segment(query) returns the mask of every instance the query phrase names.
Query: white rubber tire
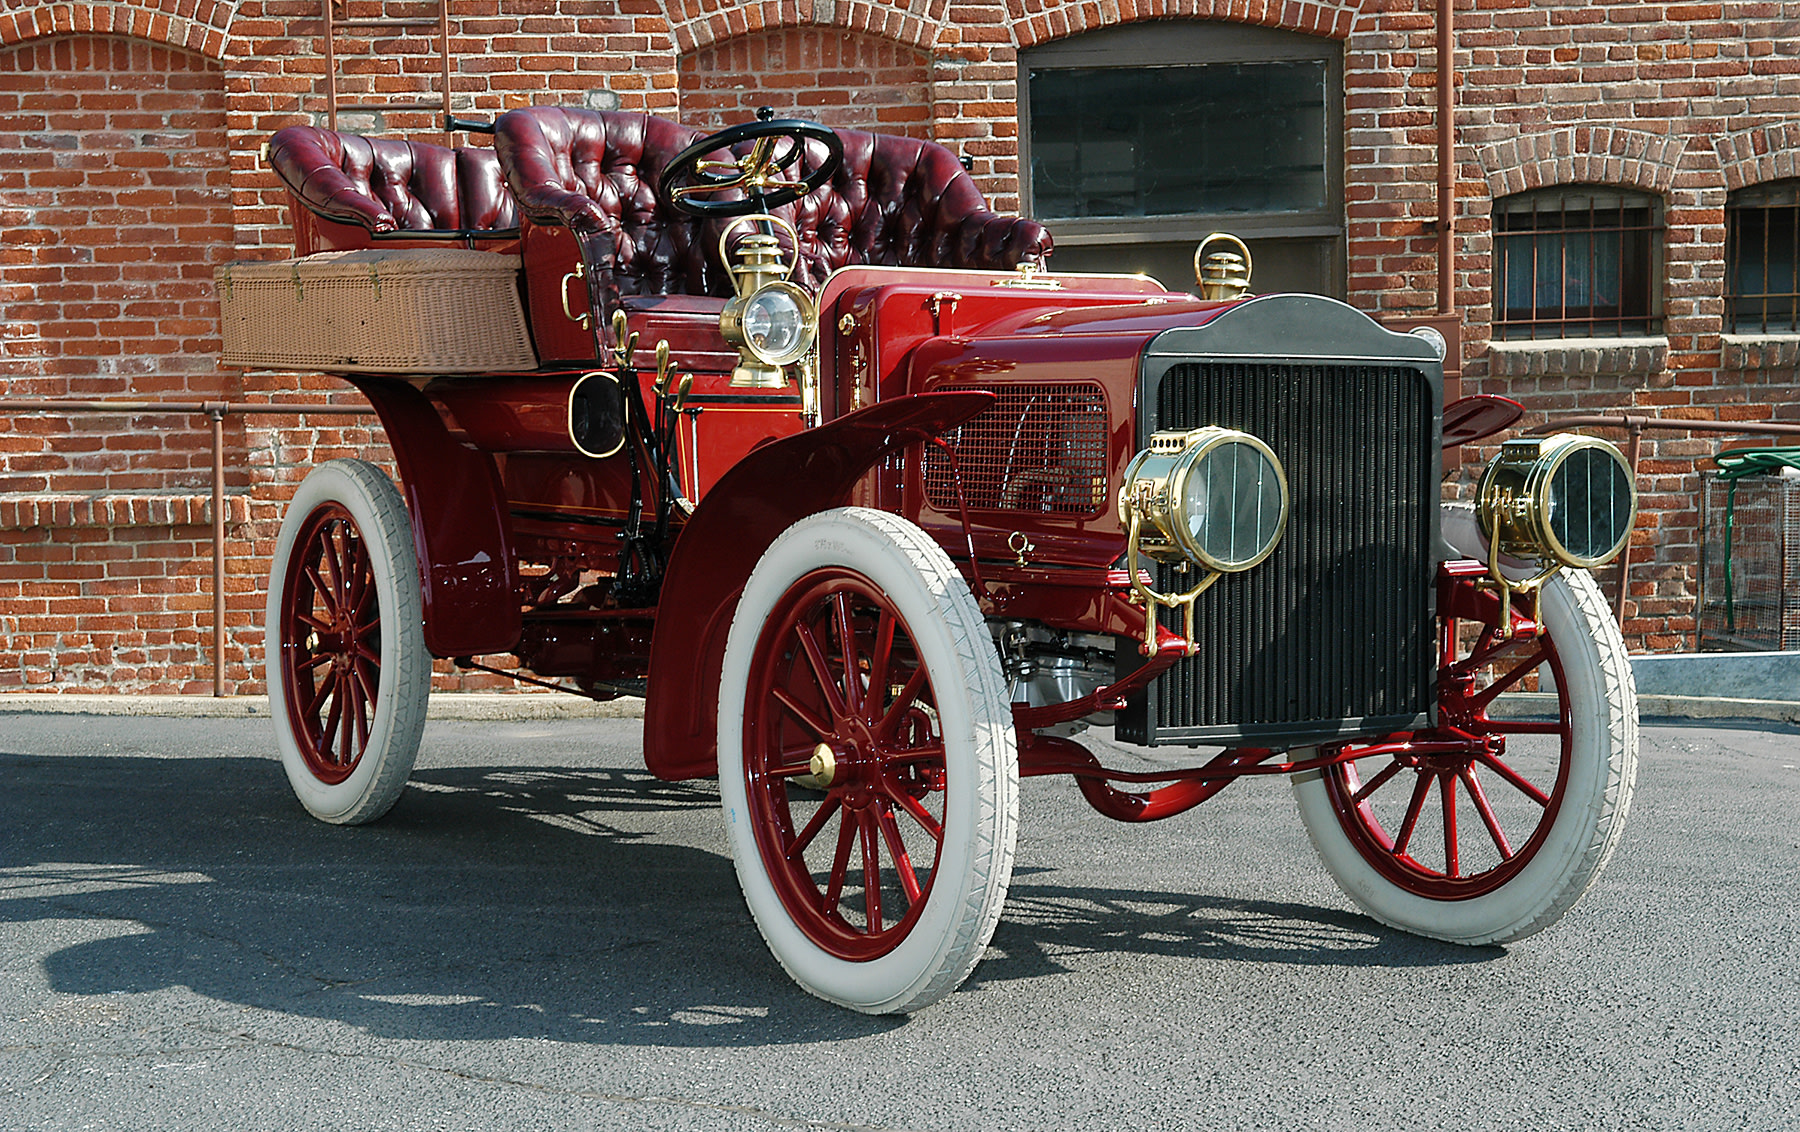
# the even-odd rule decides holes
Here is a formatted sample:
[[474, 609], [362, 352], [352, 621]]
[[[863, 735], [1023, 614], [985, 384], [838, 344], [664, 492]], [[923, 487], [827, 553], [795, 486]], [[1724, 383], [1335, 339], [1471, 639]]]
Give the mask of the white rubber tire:
[[[377, 820], [395, 804], [403, 790], [419, 749], [431, 683], [431, 661], [423, 640], [421, 587], [409, 516], [399, 491], [379, 468], [362, 460], [339, 459], [317, 466], [300, 485], [286, 511], [273, 562], [266, 615], [265, 672], [278, 749], [287, 777], [299, 801], [315, 818], [335, 824], [361, 824]], [[334, 504], [349, 512], [367, 551], [380, 619], [379, 676], [366, 744], [351, 774], [341, 782], [325, 782], [308, 767], [300, 723], [290, 708], [282, 650], [296, 644], [283, 638], [285, 581], [301, 548], [296, 545], [313, 511]]]
[[[845, 507], [810, 516], [787, 529], [761, 557], [740, 598], [724, 656], [719, 703], [719, 773], [728, 838], [749, 911], [777, 960], [804, 989], [828, 1001], [870, 1014], [905, 1013], [926, 1007], [954, 991], [976, 966], [998, 922], [1010, 880], [1016, 838], [1018, 785], [1016, 740], [1007, 691], [992, 640], [966, 583], [942, 549], [914, 524], [886, 512]], [[867, 961], [847, 961], [820, 948], [792, 921], [763, 864], [747, 794], [744, 743], [744, 712], [754, 656], [765, 622], [793, 583], [821, 566], [846, 566], [877, 584], [902, 615], [931, 679], [945, 750], [944, 830], [934, 880], [919, 919], [894, 949]]]
[[[1525, 867], [1493, 891], [1463, 900], [1434, 899], [1406, 890], [1373, 868], [1343, 830], [1320, 770], [1303, 773], [1291, 778], [1301, 817], [1321, 860], [1345, 893], [1376, 920], [1421, 936], [1467, 945], [1506, 943], [1532, 934], [1559, 920], [1593, 884], [1619, 842], [1635, 782], [1638, 746], [1638, 714], [1635, 686], [1624, 642], [1595, 582], [1586, 571], [1565, 570], [1545, 585], [1542, 619], [1563, 665], [1572, 735], [1566, 790], [1548, 834]], [[1295, 751], [1295, 760], [1307, 758], [1312, 752]]]

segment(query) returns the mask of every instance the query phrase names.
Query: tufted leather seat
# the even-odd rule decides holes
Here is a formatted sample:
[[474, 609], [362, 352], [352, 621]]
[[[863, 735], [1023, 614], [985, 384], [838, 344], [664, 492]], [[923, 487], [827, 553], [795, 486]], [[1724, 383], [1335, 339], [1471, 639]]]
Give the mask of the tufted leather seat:
[[[1054, 246], [1048, 231], [1037, 221], [994, 213], [954, 153], [937, 143], [896, 136], [839, 129], [844, 148], [843, 162], [830, 181], [805, 198], [772, 211], [793, 223], [802, 241], [795, 280], [817, 289], [835, 269], [855, 265], [1011, 270], [1023, 262], [1042, 263]], [[809, 169], [825, 156], [823, 147], [813, 143], [805, 160]]]
[[611, 288], [616, 295], [731, 294], [729, 279], [704, 247], [704, 225], [660, 199], [656, 188], [670, 159], [704, 135], [698, 131], [652, 115], [555, 107], [532, 107], [503, 114], [495, 123], [496, 150], [507, 180], [526, 216], [541, 223], [558, 224], [587, 235], [591, 255], [595, 243], [610, 244], [610, 261], [598, 265], [609, 272]]
[[[518, 226], [516, 201], [506, 189], [495, 151], [477, 148], [451, 149], [443, 146], [338, 133], [309, 126], [291, 126], [278, 131], [269, 142], [269, 163], [301, 207], [328, 221], [357, 226], [369, 233], [445, 230], [504, 230]], [[302, 254], [319, 248], [301, 248]]]
[[[563, 225], [604, 245], [610, 237], [611, 263], [598, 265], [612, 276], [601, 285], [615, 295], [680, 294], [730, 296], [730, 279], [715, 258], [720, 224], [688, 216], [658, 197], [657, 186], [670, 159], [704, 135], [699, 131], [648, 115], [536, 106], [507, 113], [496, 122], [496, 152], [522, 211], [536, 222]], [[1053, 245], [1047, 230], [1034, 221], [994, 214], [954, 154], [933, 142], [841, 129], [845, 162], [828, 183], [804, 199], [774, 211], [794, 223], [802, 241], [796, 279], [815, 288], [836, 268], [859, 264], [1010, 270], [1025, 261], [1042, 261]], [[812, 168], [824, 155], [823, 146], [812, 145], [804, 161]]]

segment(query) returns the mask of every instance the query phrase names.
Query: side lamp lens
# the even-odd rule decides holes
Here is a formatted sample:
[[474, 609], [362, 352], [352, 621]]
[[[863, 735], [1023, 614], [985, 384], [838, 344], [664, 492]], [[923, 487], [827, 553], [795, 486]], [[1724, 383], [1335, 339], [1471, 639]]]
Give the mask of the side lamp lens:
[[800, 310], [791, 297], [779, 292], [764, 292], [752, 298], [746, 306], [744, 317], [744, 329], [747, 342], [759, 356], [777, 356], [790, 352], [801, 338], [803, 321]]
[[1615, 446], [1603, 440], [1569, 433], [1539, 439], [1531, 438], [1508, 441], [1480, 478], [1476, 511], [1484, 533], [1507, 556], [1543, 559], [1578, 568], [1593, 568], [1614, 559], [1623, 548], [1635, 523], [1636, 495], [1628, 463]]
[[721, 326], [728, 340], [741, 345], [757, 360], [769, 365], [784, 366], [799, 360], [811, 347], [816, 335], [817, 324], [816, 307], [804, 291], [791, 283], [779, 282], [766, 285], [750, 295], [729, 303]]
[[1247, 570], [1271, 554], [1283, 532], [1290, 507], [1283, 466], [1266, 443], [1249, 434], [1213, 426], [1185, 432], [1159, 432], [1129, 466], [1120, 495], [1120, 518], [1129, 526], [1135, 512], [1141, 553], [1164, 562], [1189, 561], [1221, 573]]

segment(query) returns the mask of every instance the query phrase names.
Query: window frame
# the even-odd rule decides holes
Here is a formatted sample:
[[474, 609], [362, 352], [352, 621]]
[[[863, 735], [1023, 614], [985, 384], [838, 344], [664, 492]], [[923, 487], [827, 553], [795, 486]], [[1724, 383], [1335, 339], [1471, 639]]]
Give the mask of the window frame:
[[[1765, 337], [1800, 335], [1800, 278], [1796, 278], [1794, 292], [1774, 292], [1767, 290], [1769, 269], [1767, 214], [1779, 208], [1794, 214], [1788, 219], [1793, 229], [1787, 266], [1791, 276], [1800, 276], [1800, 178], [1781, 178], [1743, 187], [1728, 194], [1725, 209], [1724, 257], [1725, 261], [1723, 332], [1740, 336]], [[1752, 296], [1739, 293], [1740, 216], [1749, 211], [1765, 212], [1762, 267], [1765, 290]], [[1761, 313], [1756, 327], [1741, 327], [1738, 304], [1747, 298], [1762, 299]], [[1770, 298], [1785, 299], [1789, 311], [1786, 328], [1770, 329]], [[1786, 202], [1771, 203], [1766, 198], [1778, 195], [1788, 197]]]
[[[1333, 245], [1333, 286], [1342, 294], [1346, 270], [1344, 87], [1344, 43], [1329, 38], [1213, 20], [1178, 19], [1148, 21], [1083, 33], [1019, 52], [1017, 67], [1020, 201], [1024, 213], [1052, 225], [1059, 246], [1197, 242], [1213, 231], [1227, 230], [1246, 240], [1291, 239], [1330, 240]], [[1324, 153], [1324, 207], [1304, 212], [1185, 213], [1138, 217], [1072, 218], [1044, 216], [1036, 209], [1032, 185], [1030, 77], [1032, 70], [1149, 67], [1296, 61], [1325, 63]]]
[[[1498, 342], [1540, 342], [1595, 339], [1602, 340], [1663, 336], [1666, 241], [1666, 203], [1660, 195], [1633, 187], [1586, 183], [1570, 183], [1529, 190], [1493, 199], [1491, 215], [1492, 265], [1491, 337]], [[1552, 235], [1558, 232], [1619, 233], [1619, 311], [1612, 315], [1597, 315], [1592, 301], [1586, 307], [1587, 314], [1570, 318], [1566, 295], [1569, 277], [1565, 271], [1558, 283], [1565, 296], [1560, 317], [1508, 318], [1509, 267], [1512, 261], [1507, 249], [1508, 238]], [[1529, 214], [1535, 216], [1580, 216], [1580, 209], [1567, 204], [1588, 197], [1587, 227], [1533, 227], [1509, 231], [1503, 228], [1502, 216]], [[1633, 233], [1643, 233], [1641, 294], [1630, 296], [1642, 300], [1643, 313], [1627, 313], [1626, 239]], [[1617, 212], [1620, 222], [1615, 226], [1602, 226], [1594, 219], [1604, 211]], [[1649, 214], [1643, 224], [1626, 223], [1625, 212], [1641, 210]], [[1539, 284], [1534, 271], [1529, 287], [1535, 293]], [[1601, 209], [1600, 198], [1616, 201]], [[1559, 205], [1553, 208], [1541, 207], [1546, 202]], [[1528, 203], [1529, 209], [1514, 206]], [[1591, 249], [1589, 263], [1595, 263]]]

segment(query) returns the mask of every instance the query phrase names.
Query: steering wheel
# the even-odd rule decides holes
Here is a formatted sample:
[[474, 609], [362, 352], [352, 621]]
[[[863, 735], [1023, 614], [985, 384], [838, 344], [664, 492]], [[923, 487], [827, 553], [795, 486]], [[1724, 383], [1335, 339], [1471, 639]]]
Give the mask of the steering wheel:
[[[758, 110], [758, 120], [733, 126], [699, 140], [679, 153], [667, 166], [659, 182], [660, 192], [677, 208], [691, 215], [712, 218], [745, 215], [769, 210], [808, 195], [829, 179], [842, 162], [843, 143], [830, 128], [807, 120], [773, 118], [773, 111], [766, 107]], [[827, 148], [827, 157], [817, 168], [796, 181], [782, 175], [801, 158], [807, 141], [818, 141]], [[754, 143], [746, 154], [732, 161], [702, 160], [705, 155], [746, 142]], [[744, 196], [734, 200], [696, 199], [733, 190], [743, 190]]]

